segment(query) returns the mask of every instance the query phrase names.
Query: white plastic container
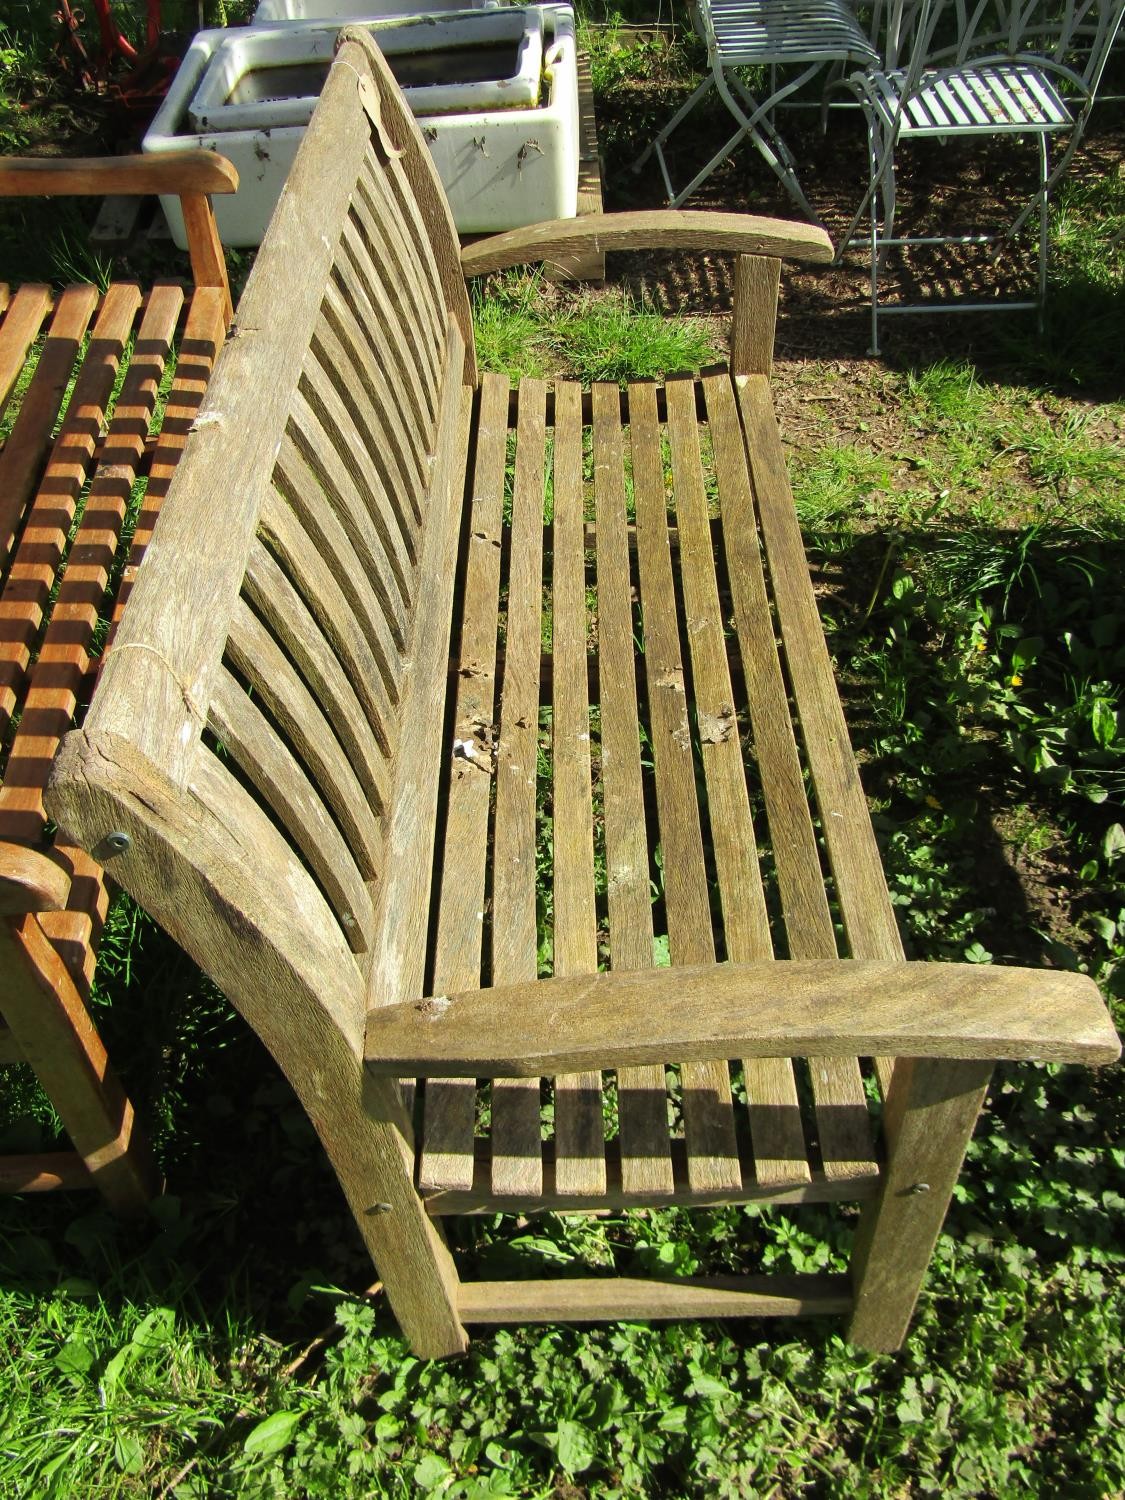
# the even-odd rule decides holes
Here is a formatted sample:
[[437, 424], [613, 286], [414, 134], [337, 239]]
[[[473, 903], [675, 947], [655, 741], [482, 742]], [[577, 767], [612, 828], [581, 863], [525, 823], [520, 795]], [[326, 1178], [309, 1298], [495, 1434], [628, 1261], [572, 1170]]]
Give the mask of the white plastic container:
[[[521, 12], [535, 11], [543, 59], [538, 102], [527, 108], [510, 108], [494, 100], [492, 107], [433, 114], [417, 109], [410, 87], [406, 91], [447, 192], [457, 229], [463, 233], [492, 232], [577, 213], [578, 111], [573, 11], [567, 4], [449, 12], [425, 23], [428, 35], [449, 22], [483, 25], [492, 36], [499, 16], [526, 34]], [[302, 32], [320, 34], [315, 45], [331, 53], [337, 29], [320, 21], [292, 21], [278, 26], [209, 30], [196, 36], [141, 147], [145, 152], [160, 153], [200, 148], [217, 150], [233, 162], [240, 174], [240, 188], [235, 195], [218, 195], [213, 199], [220, 237], [230, 247], [258, 246], [297, 151], [316, 98], [300, 85], [292, 96], [279, 98], [274, 124], [268, 111], [234, 129], [194, 128], [190, 114], [212, 59], [232, 36], [245, 48], [249, 37], [255, 65], [269, 68], [271, 55], [280, 61], [312, 46], [308, 38], [295, 44]], [[401, 50], [401, 39], [416, 22], [386, 16], [361, 23], [379, 37], [389, 32], [386, 50], [393, 67], [414, 54]], [[186, 240], [178, 199], [165, 197], [161, 200], [176, 244], [184, 249]], [[216, 112], [243, 107], [230, 100], [229, 90]]]

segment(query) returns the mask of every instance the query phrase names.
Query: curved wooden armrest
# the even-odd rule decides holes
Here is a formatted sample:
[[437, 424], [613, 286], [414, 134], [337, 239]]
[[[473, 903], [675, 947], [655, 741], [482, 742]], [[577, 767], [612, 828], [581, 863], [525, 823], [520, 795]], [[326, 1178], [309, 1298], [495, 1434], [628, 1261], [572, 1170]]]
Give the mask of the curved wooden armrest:
[[519, 264], [588, 251], [598, 252], [652, 249], [702, 250], [792, 259], [827, 264], [833, 259], [833, 245], [823, 229], [809, 224], [742, 214], [704, 211], [657, 210], [584, 216], [577, 219], [554, 220], [491, 236], [462, 249], [461, 264], [465, 276], [474, 276]]
[[1121, 1047], [1096, 984], [1087, 977], [1061, 971], [973, 965], [839, 960], [770, 962], [680, 967], [547, 980], [375, 1008], [367, 1014], [367, 1066], [399, 1076], [539, 1076], [645, 1064], [761, 1057], [897, 1056], [957, 1059], [1070, 1061], [1096, 1065], [1116, 1060]]
[[227, 159], [213, 151], [200, 150], [166, 154], [148, 154], [120, 157], [62, 158], [47, 159], [14, 157], [0, 158], [0, 197], [177, 194], [223, 194], [237, 191], [239, 180], [237, 170]]
[[21, 845], [0, 841], [0, 916], [23, 915], [30, 912], [60, 910], [66, 907], [72, 880], [67, 871], [40, 851]]

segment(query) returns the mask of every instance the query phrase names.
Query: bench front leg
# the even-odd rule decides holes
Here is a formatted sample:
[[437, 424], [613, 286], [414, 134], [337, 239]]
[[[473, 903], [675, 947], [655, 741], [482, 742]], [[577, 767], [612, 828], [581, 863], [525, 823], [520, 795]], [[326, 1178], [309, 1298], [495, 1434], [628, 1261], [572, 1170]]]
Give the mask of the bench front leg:
[[884, 1132], [887, 1154], [878, 1196], [862, 1207], [851, 1259], [854, 1305], [847, 1336], [850, 1342], [877, 1352], [893, 1352], [902, 1344], [961, 1169], [963, 1159], [990, 1082], [992, 1064], [977, 1060], [900, 1059], [896, 1064], [884, 1118]]

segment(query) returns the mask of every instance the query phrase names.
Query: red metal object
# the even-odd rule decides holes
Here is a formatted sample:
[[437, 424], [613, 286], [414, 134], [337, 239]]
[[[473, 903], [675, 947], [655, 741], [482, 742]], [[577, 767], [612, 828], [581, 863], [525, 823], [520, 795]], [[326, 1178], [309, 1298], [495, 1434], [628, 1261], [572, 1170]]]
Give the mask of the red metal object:
[[86, 14], [72, 5], [70, 0], [58, 0], [59, 8], [56, 15], [64, 34], [59, 51], [69, 50], [78, 81], [82, 88], [108, 97], [131, 113], [151, 112], [152, 107], [165, 93], [179, 60], [177, 56], [162, 49], [160, 0], [146, 0], [145, 42], [140, 50], [123, 34], [114, 17], [110, 0], [92, 0], [99, 38], [98, 50], [92, 58], [80, 33]]

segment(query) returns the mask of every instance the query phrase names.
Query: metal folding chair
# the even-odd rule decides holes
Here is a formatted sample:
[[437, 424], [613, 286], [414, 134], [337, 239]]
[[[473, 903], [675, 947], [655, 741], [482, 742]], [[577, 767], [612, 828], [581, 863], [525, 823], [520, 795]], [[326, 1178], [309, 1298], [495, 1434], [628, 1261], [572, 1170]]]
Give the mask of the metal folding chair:
[[[749, 139], [778, 177], [797, 206], [809, 220], [817, 220], [797, 176], [795, 159], [773, 124], [773, 111], [826, 65], [877, 64], [879, 56], [846, 0], [692, 0], [693, 21], [707, 48], [709, 74], [635, 163], [636, 171], [654, 154], [661, 170], [670, 207], [680, 207], [743, 141]], [[717, 92], [736, 122], [735, 132], [683, 188], [677, 190], [671, 179], [664, 148], [672, 135], [713, 91]], [[770, 67], [769, 94], [759, 103], [734, 70], [763, 65]]]
[[[869, 175], [863, 198], [838, 246], [837, 260], [856, 243], [867, 243], [871, 258], [872, 354], [879, 353], [879, 314], [1043, 309], [1046, 293], [1048, 250], [1048, 204], [1051, 191], [1064, 174], [1083, 135], [1111, 47], [1122, 24], [1125, 0], [980, 0], [970, 9], [965, 0], [895, 0], [888, 26], [884, 61], [842, 81], [863, 107], [868, 129]], [[899, 147], [915, 139], [997, 135], [1033, 137], [1038, 145], [1039, 176], [1036, 191], [1011, 223], [998, 233], [895, 235], [896, 157]], [[977, 245], [1011, 241], [1033, 214], [1038, 214], [1038, 273], [1035, 299], [879, 304], [879, 282], [890, 249], [908, 246]], [[1049, 159], [1049, 136], [1069, 131], [1067, 146], [1052, 170]]]

